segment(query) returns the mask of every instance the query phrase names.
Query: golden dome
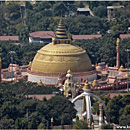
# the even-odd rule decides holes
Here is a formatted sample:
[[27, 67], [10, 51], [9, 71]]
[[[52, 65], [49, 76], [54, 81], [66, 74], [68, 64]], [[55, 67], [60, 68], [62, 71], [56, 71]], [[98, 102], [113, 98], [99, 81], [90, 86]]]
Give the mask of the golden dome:
[[31, 66], [31, 71], [35, 72], [48, 73], [53, 73], [57, 74], [61, 73], [65, 73], [70, 69], [73, 73], [78, 72], [85, 72], [93, 69], [92, 68], [91, 62], [87, 54], [86, 55], [86, 51], [81, 48], [80, 47], [68, 44], [69, 43], [71, 43], [71, 40], [69, 39], [64, 27], [62, 19], [61, 19], [57, 29], [55, 33], [55, 37], [53, 38], [52, 39], [52, 43], [49, 44], [40, 49], [35, 56]]
[[86, 51], [81, 48], [77, 46], [75, 46], [68, 44], [56, 44], [50, 43], [39, 50], [35, 56], [31, 66], [31, 71], [37, 72], [48, 73], [64, 73], [68, 71], [69, 68], [73, 73], [78, 72], [85, 72], [93, 69], [92, 68], [91, 62], [87, 54], [86, 55]]

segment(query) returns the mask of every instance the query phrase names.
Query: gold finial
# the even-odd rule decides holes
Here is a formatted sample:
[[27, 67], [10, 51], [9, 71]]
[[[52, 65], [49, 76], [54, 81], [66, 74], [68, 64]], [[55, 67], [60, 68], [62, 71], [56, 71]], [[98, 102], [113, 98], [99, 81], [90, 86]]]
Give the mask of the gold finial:
[[122, 64], [119, 69], [120, 72], [123, 68], [124, 68]]
[[39, 87], [40, 86], [44, 85], [43, 84], [41, 80], [38, 82]]
[[116, 45], [119, 46], [119, 41], [120, 41], [118, 37], [117, 40]]
[[69, 75], [71, 72], [70, 68], [67, 72]]
[[86, 82], [83, 88], [84, 90], [89, 89], [90, 89], [90, 84], [89, 86], [87, 79]]
[[92, 84], [94, 86], [98, 86], [99, 85], [97, 81], [98, 80], [94, 80]]
[[2, 67], [1, 58], [0, 56], [0, 67]]
[[30, 60], [29, 65], [30, 68], [32, 64], [32, 63]]

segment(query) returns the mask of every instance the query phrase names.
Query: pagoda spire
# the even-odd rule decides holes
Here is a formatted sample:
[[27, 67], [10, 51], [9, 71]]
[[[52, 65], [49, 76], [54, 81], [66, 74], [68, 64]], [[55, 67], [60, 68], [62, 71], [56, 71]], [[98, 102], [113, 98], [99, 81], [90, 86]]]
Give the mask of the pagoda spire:
[[66, 32], [65, 26], [63, 20], [62, 16], [59, 23], [59, 24], [55, 32], [54, 33], [54, 38], [52, 38], [52, 42], [54, 45], [57, 44], [71, 44], [71, 41], [70, 34]]
[[116, 62], [116, 66], [119, 70], [120, 65], [120, 61], [119, 50], [119, 38], [117, 38], [116, 46], [117, 44], [116, 48], [117, 52]]
[[64, 25], [63, 18], [61, 18], [59, 23], [58, 28], [57, 27], [55, 34], [56, 32], [56, 39], [68, 39], [68, 34], [67, 36], [66, 30]]

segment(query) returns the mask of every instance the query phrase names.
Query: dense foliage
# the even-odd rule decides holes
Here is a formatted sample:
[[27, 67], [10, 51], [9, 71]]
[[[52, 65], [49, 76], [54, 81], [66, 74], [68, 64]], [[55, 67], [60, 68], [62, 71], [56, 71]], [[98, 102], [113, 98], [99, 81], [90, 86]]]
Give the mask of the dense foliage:
[[[101, 62], [106, 62], [108, 65], [113, 66], [116, 64], [116, 38], [113, 38], [111, 35], [107, 34], [108, 35], [104, 35], [102, 38], [98, 38], [87, 40], [80, 40], [73, 43], [71, 44], [76, 45], [83, 47], [87, 52], [92, 62], [92, 64], [95, 64]], [[12, 55], [13, 59], [13, 63], [15, 63], [21, 65], [25, 65], [32, 61], [37, 51], [38, 50], [44, 46], [43, 44], [31, 44], [33, 45], [28, 44], [20, 46], [15, 45], [8, 42], [0, 42], [0, 52], [2, 60], [2, 68], [7, 68], [11, 62], [11, 56], [9, 52], [11, 51], [15, 51], [15, 54]], [[130, 48], [130, 40], [128, 39], [123, 39], [125, 40], [120, 40], [120, 59], [121, 64], [125, 65], [127, 62], [127, 54], [125, 50], [125, 49]]]
[[0, 93], [0, 128], [3, 129], [35, 129], [39, 128], [46, 129], [50, 128], [50, 121], [53, 116], [54, 120], [54, 125], [61, 125], [61, 118], [63, 114], [64, 118], [65, 116], [67, 120], [64, 120], [64, 124], [71, 124], [72, 119], [75, 118], [76, 114], [76, 111], [73, 106], [74, 106], [70, 101], [63, 97], [59, 96], [52, 97], [50, 100], [46, 101], [47, 100], [41, 101], [27, 98], [27, 100], [24, 96], [20, 95], [16, 95], [16, 94], [9, 91], [5, 91]]
[[[27, 1], [25, 4], [25, 8], [21, 7], [19, 3], [20, 2], [9, 2], [6, 4], [3, 2], [0, 3], [0, 11], [1, 9], [0, 15], [1, 19], [0, 20], [0, 35], [18, 35], [20, 39], [21, 42], [27, 42], [28, 38], [29, 32], [45, 30], [50, 30], [54, 31], [56, 28], [57, 23], [59, 20], [59, 16], [65, 16], [65, 23], [69, 31], [73, 34], [96, 34], [98, 33], [105, 34], [107, 30], [111, 29], [110, 30], [113, 35], [113, 36], [118, 37], [120, 33], [127, 33], [127, 30], [130, 25], [129, 21], [130, 15], [129, 11], [130, 3], [128, 2], [113, 2], [109, 1], [105, 2], [88, 2], [90, 1], [82, 2], [78, 2], [70, 1], [66, 2], [60, 1], [62, 2], [56, 1], [40, 1], [33, 5], [29, 2]], [[112, 21], [108, 21], [107, 18], [107, 6], [111, 6], [112, 5], [123, 5], [126, 7], [121, 9], [117, 10], [114, 11], [116, 18], [116, 19]], [[78, 16], [76, 12], [77, 8], [81, 7], [90, 7], [91, 11], [93, 12], [94, 16]]]
[[24, 65], [29, 64], [30, 61], [32, 61], [37, 51], [38, 50], [44, 46], [45, 45], [40, 44], [34, 45], [36, 44], [30, 45], [31, 44], [27, 44], [20, 46], [22, 45], [18, 45], [18, 46], [11, 43], [11, 41], [7, 42], [2, 42], [1, 40], [0, 45], [0, 55], [2, 59], [2, 68], [7, 68], [12, 61], [11, 60], [11, 54], [8, 52], [13, 51], [15, 51], [15, 54], [12, 54], [13, 59], [13, 63], [20, 65]]
[[40, 94], [52, 94], [54, 92], [59, 92], [59, 89], [54, 86], [45, 86], [41, 85], [43, 86], [38, 86], [37, 83], [28, 82], [24, 81], [20, 81], [16, 83], [8, 82], [2, 83], [0, 84], [0, 88], [1, 92], [5, 92], [7, 90], [16, 94], [23, 94], [27, 95]]
[[[17, 54], [13, 54], [13, 63], [17, 64], [22, 65], [28, 64], [32, 60], [35, 55], [37, 50], [44, 46], [40, 44], [34, 45], [28, 45], [28, 37], [30, 32], [39, 31], [44, 30], [42, 31], [48, 30], [55, 31], [61, 15], [65, 17], [64, 21], [68, 31], [73, 34], [101, 34], [105, 37], [102, 38], [76, 42], [75, 45], [80, 45], [85, 47], [92, 62], [94, 64], [104, 61], [110, 65], [115, 65], [116, 56], [116, 52], [115, 45], [116, 39], [113, 37], [119, 37], [119, 33], [127, 33], [127, 30], [130, 25], [129, 9], [130, 3], [128, 2], [109, 2], [111, 1], [105, 2], [92, 2], [88, 1], [84, 2], [70, 1], [66, 2], [50, 1], [40, 1], [35, 4], [31, 4], [28, 0], [25, 4], [25, 9], [20, 6], [19, 2], [6, 2], [8, 3], [0, 2], [0, 18], [1, 16], [0, 23], [0, 35], [18, 35], [20, 39], [20, 42], [25, 44], [17, 46], [13, 45], [11, 41], [7, 42], [0, 42], [0, 54], [2, 58], [2, 64], [3, 68], [7, 68], [11, 60], [9, 52], [14, 50]], [[107, 20], [106, 11], [107, 6], [111, 6], [112, 5], [123, 5], [126, 7], [121, 9], [114, 11], [115, 15], [115, 20], [109, 21]], [[120, 51], [121, 57], [121, 64], [125, 65], [126, 61], [126, 56], [125, 49], [130, 48], [129, 39], [121, 40], [121, 47]], [[76, 10], [80, 7], [89, 7], [94, 14], [94, 16], [77, 15]], [[110, 30], [111, 35], [107, 35], [107, 30]], [[74, 15], [70, 16], [73, 11]]]
[[112, 123], [123, 125], [130, 125], [130, 117], [129, 119], [130, 115], [130, 104], [129, 106], [130, 98], [130, 94], [124, 96], [123, 97], [119, 95], [117, 98], [116, 96], [108, 102], [106, 109], [106, 113], [108, 121]]
[[91, 129], [87, 127], [89, 126], [88, 125], [86, 121], [84, 120], [77, 120], [75, 124], [74, 123], [73, 128], [74, 130], [77, 129]]
[[[114, 66], [116, 63], [116, 38], [113, 38], [110, 34], [106, 34], [108, 35], [104, 35], [102, 38], [98, 38], [87, 40], [82, 40], [74, 42], [74, 44], [80, 46], [84, 48], [82, 49], [85, 49], [89, 56], [93, 64], [99, 63], [100, 62], [104, 62], [108, 64], [110, 66]], [[127, 54], [125, 50], [128, 48], [130, 48], [130, 40], [128, 39], [123, 39], [125, 40], [120, 40], [120, 60], [121, 64], [125, 65], [127, 62]]]

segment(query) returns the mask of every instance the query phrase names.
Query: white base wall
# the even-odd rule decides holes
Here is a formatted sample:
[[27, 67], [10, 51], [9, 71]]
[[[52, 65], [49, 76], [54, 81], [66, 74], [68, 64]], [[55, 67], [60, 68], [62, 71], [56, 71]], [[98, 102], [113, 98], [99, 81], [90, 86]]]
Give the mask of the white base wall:
[[[44, 77], [40, 76], [32, 75], [29, 74], [28, 77], [28, 81], [35, 82], [39, 82], [41, 79], [42, 83], [48, 84], [46, 83], [57, 83], [58, 79], [58, 77], [52, 78], [54, 77]], [[81, 78], [86, 81], [87, 78], [88, 81], [92, 81], [96, 79], [97, 79], [97, 75], [95, 74], [91, 75], [82, 77], [74, 77], [73, 79], [74, 83], [77, 83], [78, 81], [81, 82]]]
[[58, 79], [59, 78], [52, 78], [39, 76], [32, 75], [28, 75], [28, 81], [35, 82], [39, 82], [41, 79], [42, 83], [48, 84], [46, 83], [57, 83]]

